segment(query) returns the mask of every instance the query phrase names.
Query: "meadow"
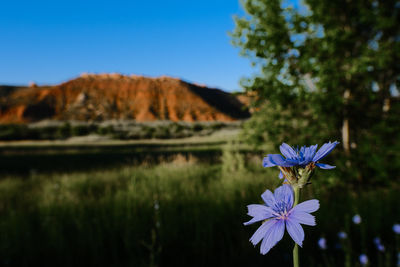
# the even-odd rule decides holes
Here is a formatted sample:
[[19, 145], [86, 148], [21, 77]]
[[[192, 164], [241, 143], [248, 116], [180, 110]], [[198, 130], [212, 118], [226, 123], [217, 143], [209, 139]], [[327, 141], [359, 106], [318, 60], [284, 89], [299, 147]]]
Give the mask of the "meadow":
[[108, 140], [112, 139], [116, 140], [171, 139], [179, 139], [191, 137], [202, 137], [211, 135], [224, 130], [232, 131], [233, 130], [239, 130], [243, 121], [227, 122], [175, 122], [167, 121], [145, 122], [137, 122], [133, 120], [111, 120], [99, 122], [67, 121], [69, 122], [50, 120], [43, 120], [38, 122], [25, 124], [0, 124], [0, 141], [31, 140], [56, 140], [77, 139], [91, 135], [95, 135], [104, 140]]
[[[83, 166], [94, 159], [82, 156], [75, 150], [66, 150], [56, 153], [47, 147], [46, 153], [26, 153], [27, 148], [14, 148], [13, 153], [3, 151], [1, 159], [9, 162], [24, 159], [19, 166], [29, 166], [19, 173], [13, 165], [2, 164], [0, 187], [0, 265], [5, 266], [109, 266], [291, 266], [292, 241], [286, 233], [282, 241], [265, 256], [260, 255], [258, 247], [254, 248], [248, 240], [259, 225], [243, 226], [243, 222], [248, 220], [246, 205], [261, 202], [260, 195], [268, 188], [274, 188], [280, 184], [277, 169], [264, 169], [261, 165], [262, 154], [256, 153], [251, 154], [213, 143], [208, 152], [206, 146], [174, 146], [172, 141], [167, 147], [127, 148], [112, 165], [100, 166], [111, 150], [100, 151], [98, 147], [88, 154], [96, 156], [100, 162], [87, 169], [81, 168], [73, 169], [73, 164], [66, 162], [74, 157], [78, 167]], [[334, 171], [319, 170], [303, 194], [302, 199], [319, 198], [322, 206], [316, 213], [317, 227], [305, 226], [306, 239], [300, 252], [301, 266], [359, 266], [358, 258], [363, 252], [369, 256], [370, 266], [396, 266], [400, 241], [392, 229], [393, 223], [400, 223], [400, 208], [398, 204], [399, 185], [394, 182], [390, 186], [381, 188], [328, 186], [325, 181], [338, 174]], [[128, 153], [143, 153], [156, 150], [158, 160], [129, 161]], [[372, 241], [376, 237], [380, 237], [385, 247], [385, 252], [379, 252]], [[41, 169], [27, 171], [33, 158], [38, 162], [45, 161]], [[320, 249], [317, 241], [322, 237], [327, 239], [327, 249]], [[352, 217], [358, 213], [362, 219], [361, 224], [353, 224]], [[59, 166], [59, 159], [66, 156], [65, 169]], [[345, 240], [337, 237], [340, 231], [346, 232], [348, 236]], [[198, 156], [197, 151], [202, 151], [211, 156]], [[165, 158], [164, 151], [172, 153]]]

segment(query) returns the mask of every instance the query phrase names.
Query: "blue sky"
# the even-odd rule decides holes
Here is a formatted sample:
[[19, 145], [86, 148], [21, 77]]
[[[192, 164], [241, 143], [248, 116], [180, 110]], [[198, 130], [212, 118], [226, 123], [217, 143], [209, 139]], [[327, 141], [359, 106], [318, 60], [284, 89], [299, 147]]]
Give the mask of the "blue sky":
[[231, 46], [227, 32], [234, 28], [232, 16], [243, 13], [238, 0], [208, 0], [194, 1], [190, 0], [116, 1], [55, 0], [49, 1], [13, 1], [1, 1], [0, 8], [0, 84], [27, 84], [31, 81], [41, 84], [56, 84], [78, 76], [82, 72], [100, 73], [105, 72], [114, 72], [152, 76], [168, 75], [230, 91], [240, 90], [238, 83], [241, 77], [248, 76], [254, 72], [248, 59], [240, 57], [238, 49]]

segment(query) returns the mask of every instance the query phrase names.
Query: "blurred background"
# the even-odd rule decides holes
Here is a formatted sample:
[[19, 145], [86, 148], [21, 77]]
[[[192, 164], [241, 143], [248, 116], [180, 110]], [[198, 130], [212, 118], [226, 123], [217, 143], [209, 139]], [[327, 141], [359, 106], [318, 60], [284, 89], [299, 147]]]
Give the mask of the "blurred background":
[[299, 254], [302, 266], [400, 266], [400, 207], [398, 197], [400, 190], [400, 2], [392, 0], [378, 1], [277, 0], [211, 1], [121, 1], [23, 1], [2, 3], [0, 22], [0, 151], [0, 266], [195, 266], [291, 266], [293, 244], [287, 233], [280, 243], [264, 256], [248, 241], [259, 225], [244, 226], [248, 204], [261, 203], [260, 195], [279, 186], [278, 168], [262, 168], [262, 159], [267, 154], [279, 153], [279, 145], [283, 142], [296, 146], [320, 144], [336, 140], [341, 142], [323, 162], [337, 166], [334, 170], [318, 170], [302, 194], [301, 200], [317, 198], [321, 204], [315, 227], [304, 226], [306, 238]]

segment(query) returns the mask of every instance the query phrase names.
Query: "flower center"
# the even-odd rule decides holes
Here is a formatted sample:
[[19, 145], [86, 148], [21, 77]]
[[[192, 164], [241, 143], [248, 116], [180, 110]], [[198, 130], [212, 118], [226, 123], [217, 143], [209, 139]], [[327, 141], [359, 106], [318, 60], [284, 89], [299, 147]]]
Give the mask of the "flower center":
[[289, 212], [285, 211], [279, 214], [281, 215], [276, 218], [278, 219], [287, 220], [288, 218], [288, 213]]
[[287, 209], [287, 203], [286, 203], [282, 201], [275, 204], [274, 210], [276, 213], [277, 219], [281, 219], [286, 220], [288, 216], [289, 213]]

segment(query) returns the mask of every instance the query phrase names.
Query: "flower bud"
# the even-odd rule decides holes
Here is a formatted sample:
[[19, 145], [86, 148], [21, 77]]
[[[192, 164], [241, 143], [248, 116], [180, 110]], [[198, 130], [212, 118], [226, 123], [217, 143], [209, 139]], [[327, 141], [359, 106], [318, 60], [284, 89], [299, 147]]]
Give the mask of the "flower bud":
[[303, 186], [307, 184], [308, 184], [311, 178], [314, 173], [315, 165], [313, 162], [311, 162], [304, 168], [299, 168], [298, 171], [298, 183], [297, 181], [299, 188], [305, 187]]

